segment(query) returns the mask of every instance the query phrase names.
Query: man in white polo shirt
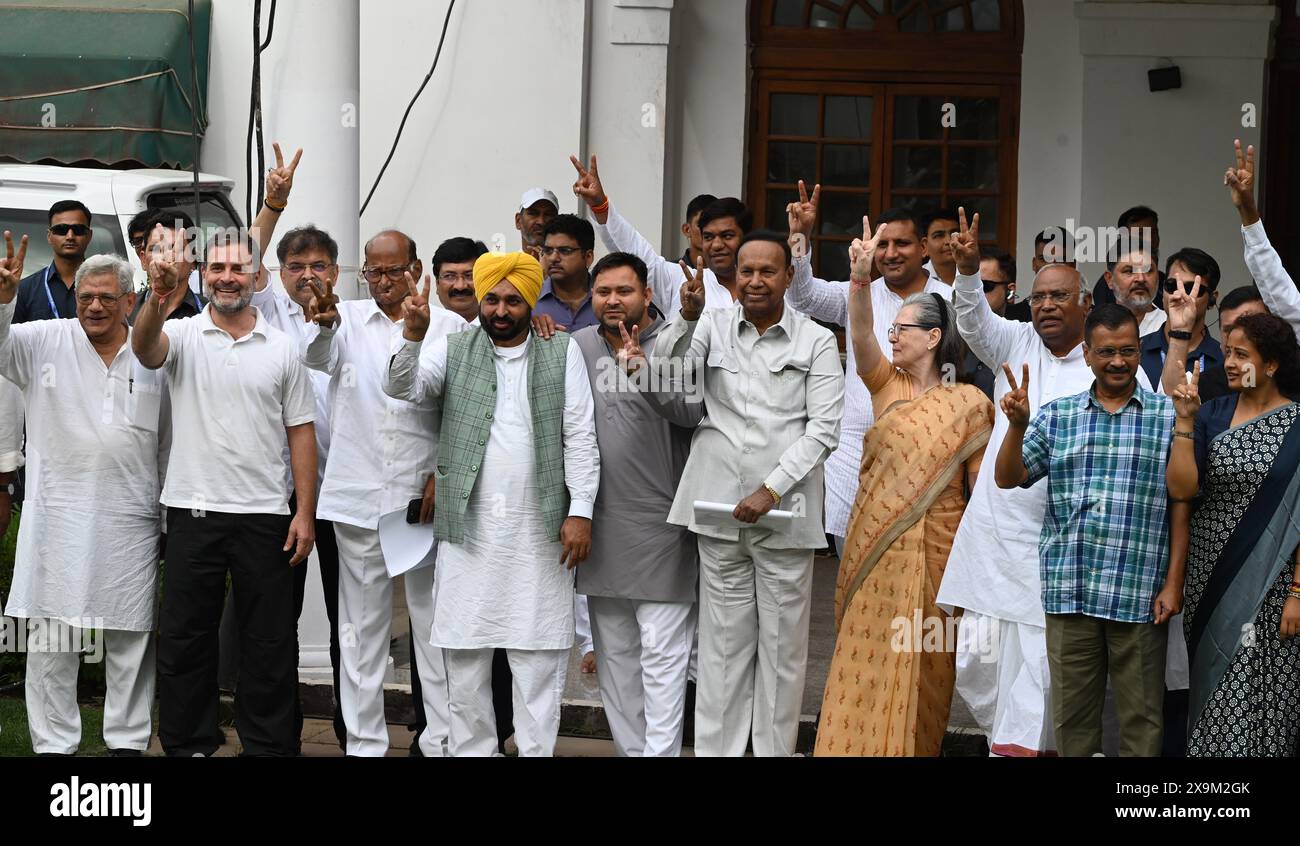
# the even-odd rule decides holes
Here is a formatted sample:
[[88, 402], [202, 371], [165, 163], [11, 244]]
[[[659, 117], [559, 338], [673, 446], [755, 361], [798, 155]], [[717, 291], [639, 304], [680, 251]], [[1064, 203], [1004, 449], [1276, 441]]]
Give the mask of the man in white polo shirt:
[[[258, 260], [255, 245], [244, 233], [215, 237], [205, 252], [204, 287], [210, 303], [198, 317], [163, 323], [185, 295], [186, 286], [178, 282], [174, 255], [155, 254], [149, 269], [154, 305], [139, 312], [132, 339], [133, 350], [144, 367], [166, 370], [173, 404], [174, 446], [161, 499], [167, 510], [168, 533], [158, 655], [160, 706], [159, 737], [167, 754], [175, 756], [212, 755], [223, 740], [217, 721], [217, 633], [228, 571], [233, 585], [242, 647], [235, 720], [245, 756], [293, 756], [297, 746], [294, 721], [297, 643], [293, 606], [293, 568], [305, 562], [313, 545], [316, 490], [315, 400], [295, 343], [271, 326], [251, 302]], [[298, 512], [289, 518], [281, 444], [287, 437]]]

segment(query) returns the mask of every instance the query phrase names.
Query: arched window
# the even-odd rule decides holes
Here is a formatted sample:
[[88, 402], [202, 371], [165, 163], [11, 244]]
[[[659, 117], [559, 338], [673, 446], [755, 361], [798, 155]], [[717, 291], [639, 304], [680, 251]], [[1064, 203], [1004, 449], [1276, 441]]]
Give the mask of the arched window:
[[983, 239], [1014, 252], [1016, 171], [1022, 14], [1019, 0], [756, 0], [752, 5], [754, 86], [748, 193], [757, 218], [772, 228], [786, 228], [785, 206], [796, 196], [798, 179], [823, 186], [822, 216], [812, 249], [815, 267], [824, 278], [847, 279], [847, 244], [861, 233], [861, 218], [898, 205], [919, 209], [959, 205], [981, 213]]

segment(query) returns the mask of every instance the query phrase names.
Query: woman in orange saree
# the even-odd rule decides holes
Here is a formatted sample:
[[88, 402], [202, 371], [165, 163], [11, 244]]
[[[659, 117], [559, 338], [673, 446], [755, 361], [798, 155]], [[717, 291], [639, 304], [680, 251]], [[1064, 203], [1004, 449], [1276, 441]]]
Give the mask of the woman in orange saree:
[[850, 314], [857, 370], [871, 392], [877, 421], [865, 438], [859, 490], [848, 529], [836, 592], [837, 639], [823, 701], [815, 754], [819, 756], [938, 756], [947, 726], [954, 682], [956, 622], [934, 604], [948, 556], [993, 425], [994, 406], [978, 388], [955, 380], [966, 355], [950, 305], [938, 294], [918, 294], [906, 299], [889, 333], [893, 360], [886, 359], [874, 334], [870, 277], [871, 260], [884, 228], [871, 239], [869, 227], [853, 245]]

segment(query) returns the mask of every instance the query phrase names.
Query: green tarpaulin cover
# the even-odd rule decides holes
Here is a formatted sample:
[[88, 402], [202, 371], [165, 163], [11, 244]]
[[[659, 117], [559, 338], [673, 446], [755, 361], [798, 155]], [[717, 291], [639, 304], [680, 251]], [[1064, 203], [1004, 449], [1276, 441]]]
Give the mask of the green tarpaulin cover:
[[21, 162], [97, 163], [186, 168], [194, 166], [193, 115], [198, 112], [200, 139], [205, 130], [211, 0], [194, 0], [194, 58], [198, 73], [197, 87], [192, 84], [188, 5], [184, 0], [0, 0], [0, 158]]

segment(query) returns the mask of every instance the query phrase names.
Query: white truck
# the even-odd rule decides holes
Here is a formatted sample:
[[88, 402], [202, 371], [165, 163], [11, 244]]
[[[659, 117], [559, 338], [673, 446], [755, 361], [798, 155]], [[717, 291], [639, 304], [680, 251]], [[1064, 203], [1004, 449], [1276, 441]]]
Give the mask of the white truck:
[[86, 255], [109, 253], [127, 258], [136, 269], [138, 286], [144, 287], [145, 274], [128, 242], [127, 226], [132, 217], [146, 209], [179, 209], [189, 214], [208, 234], [218, 228], [239, 227], [240, 218], [229, 198], [235, 182], [222, 176], [199, 174], [199, 205], [195, 208], [192, 173], [167, 170], [118, 170], [20, 164], [0, 164], [0, 231], [11, 231], [16, 242], [24, 234], [30, 237], [25, 272], [29, 274], [51, 263], [53, 256], [47, 237], [49, 207], [61, 200], [79, 200], [92, 211], [93, 240]]

